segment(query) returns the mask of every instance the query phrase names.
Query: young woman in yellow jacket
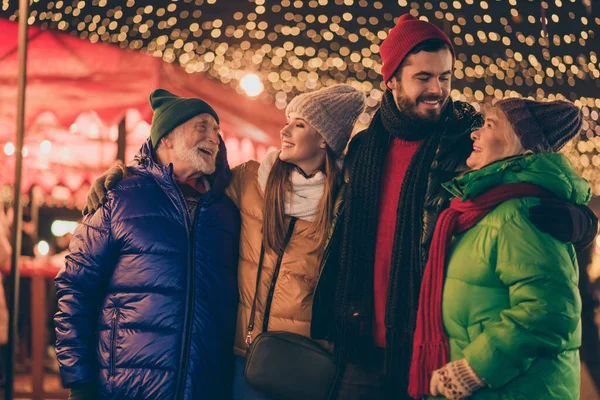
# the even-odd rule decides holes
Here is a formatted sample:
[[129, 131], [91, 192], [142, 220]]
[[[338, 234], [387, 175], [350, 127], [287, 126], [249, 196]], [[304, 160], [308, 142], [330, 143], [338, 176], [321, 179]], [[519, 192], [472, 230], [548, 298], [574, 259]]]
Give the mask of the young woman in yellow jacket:
[[265, 306], [278, 258], [277, 254], [284, 246], [283, 242], [291, 217], [297, 218], [293, 233], [284, 251], [272, 297], [268, 321], [268, 331], [285, 331], [309, 337], [314, 289], [318, 278], [320, 262], [340, 178], [341, 156], [348, 142], [355, 122], [365, 106], [365, 95], [348, 85], [342, 84], [297, 96], [291, 101], [286, 110], [287, 124], [281, 131], [281, 150], [268, 154], [262, 162], [250, 161], [234, 168], [232, 181], [227, 190], [228, 195], [240, 209], [242, 223], [240, 241], [240, 259], [238, 267], [238, 284], [240, 294], [234, 352], [236, 357], [233, 390], [233, 399], [268, 399], [272, 398], [250, 387], [244, 380], [244, 370], [247, 330], [256, 289], [258, 264], [262, 245], [265, 251], [258, 291], [254, 332], [263, 332]]

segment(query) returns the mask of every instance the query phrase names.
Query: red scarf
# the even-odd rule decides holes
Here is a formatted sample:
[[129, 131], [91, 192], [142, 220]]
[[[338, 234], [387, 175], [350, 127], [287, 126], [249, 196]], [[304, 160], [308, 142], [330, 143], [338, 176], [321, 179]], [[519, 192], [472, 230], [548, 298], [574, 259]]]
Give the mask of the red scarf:
[[550, 195], [548, 191], [536, 185], [525, 183], [513, 183], [496, 187], [473, 199], [463, 202], [459, 197], [452, 200], [449, 208], [441, 213], [435, 229], [428, 260], [424, 273], [420, 291], [416, 328], [414, 335], [412, 359], [409, 380], [409, 393], [411, 397], [418, 399], [429, 395], [429, 387], [433, 371], [442, 367], [449, 361], [449, 348], [448, 339], [445, 333], [442, 316], [442, 298], [447, 254], [452, 240], [453, 235], [462, 233], [475, 225], [499, 204], [510, 199], [524, 197], [546, 197]]

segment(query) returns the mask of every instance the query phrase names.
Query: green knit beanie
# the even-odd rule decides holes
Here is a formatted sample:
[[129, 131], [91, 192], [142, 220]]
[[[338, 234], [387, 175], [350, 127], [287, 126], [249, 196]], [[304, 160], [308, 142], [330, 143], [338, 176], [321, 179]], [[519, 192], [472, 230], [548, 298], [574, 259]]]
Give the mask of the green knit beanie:
[[198, 98], [186, 98], [175, 95], [164, 89], [155, 89], [150, 96], [150, 104], [154, 112], [151, 127], [151, 139], [153, 149], [156, 149], [160, 139], [169, 133], [178, 126], [199, 115], [205, 113], [214, 117], [217, 123], [219, 123], [219, 118], [216, 112], [209, 104]]

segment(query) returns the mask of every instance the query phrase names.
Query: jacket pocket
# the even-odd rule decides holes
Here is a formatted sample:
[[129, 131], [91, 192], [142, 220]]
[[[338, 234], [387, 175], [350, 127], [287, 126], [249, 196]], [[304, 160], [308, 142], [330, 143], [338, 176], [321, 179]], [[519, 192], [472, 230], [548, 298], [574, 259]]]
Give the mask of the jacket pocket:
[[118, 308], [114, 310], [112, 318], [111, 338], [110, 353], [110, 376], [114, 376], [116, 371], [116, 342], [117, 328], [118, 322], [120, 315], [120, 311]]

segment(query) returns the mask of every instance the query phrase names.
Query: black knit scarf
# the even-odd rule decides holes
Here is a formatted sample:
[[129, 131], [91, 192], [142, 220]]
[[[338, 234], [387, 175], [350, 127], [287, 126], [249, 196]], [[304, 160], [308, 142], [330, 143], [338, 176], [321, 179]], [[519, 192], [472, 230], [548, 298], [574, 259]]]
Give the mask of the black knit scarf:
[[415, 328], [419, 293], [424, 266], [421, 259], [421, 242], [424, 206], [429, 171], [440, 141], [447, 117], [454, 112], [451, 100], [437, 124], [427, 124], [407, 118], [396, 108], [391, 92], [387, 92], [362, 142], [358, 145], [352, 166], [349, 192], [342, 221], [342, 239], [335, 302], [336, 349], [340, 362], [366, 362], [374, 346], [372, 334], [373, 312], [373, 273], [381, 184], [386, 157], [392, 138], [398, 138], [409, 141], [422, 140], [407, 170], [402, 187], [398, 206], [386, 314], [386, 373], [394, 399], [401, 399], [407, 391], [413, 334]]

